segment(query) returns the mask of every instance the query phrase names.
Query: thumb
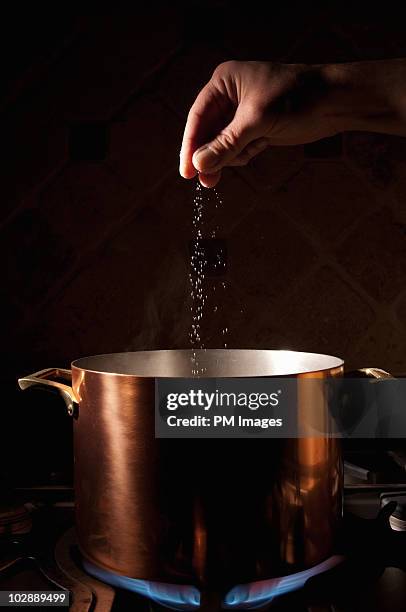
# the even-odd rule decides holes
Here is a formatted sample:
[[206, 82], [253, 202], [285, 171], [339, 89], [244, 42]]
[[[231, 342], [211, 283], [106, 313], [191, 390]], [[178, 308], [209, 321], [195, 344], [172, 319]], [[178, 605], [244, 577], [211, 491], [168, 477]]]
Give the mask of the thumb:
[[199, 172], [206, 173], [212, 173], [217, 172], [234, 160], [252, 140], [256, 139], [262, 135], [260, 121], [254, 120], [240, 105], [233, 119], [213, 140], [196, 150], [192, 159], [193, 165]]

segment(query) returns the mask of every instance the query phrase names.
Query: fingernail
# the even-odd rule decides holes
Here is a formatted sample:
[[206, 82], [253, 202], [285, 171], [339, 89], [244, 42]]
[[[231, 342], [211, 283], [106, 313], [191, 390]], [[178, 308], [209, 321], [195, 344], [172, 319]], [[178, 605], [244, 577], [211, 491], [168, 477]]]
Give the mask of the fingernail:
[[194, 153], [193, 158], [193, 163], [197, 170], [206, 172], [215, 167], [218, 162], [218, 156], [208, 145], [204, 145]]

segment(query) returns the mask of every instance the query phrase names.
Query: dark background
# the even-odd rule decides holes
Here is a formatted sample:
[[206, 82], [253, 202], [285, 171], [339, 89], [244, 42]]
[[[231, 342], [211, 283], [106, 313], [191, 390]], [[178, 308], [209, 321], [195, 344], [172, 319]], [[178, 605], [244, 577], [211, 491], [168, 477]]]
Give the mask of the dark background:
[[[217, 64], [230, 58], [316, 63], [406, 56], [404, 14], [392, 3], [270, 3], [244, 2], [149, 3], [131, 14], [73, 16], [61, 9], [42, 14], [24, 11], [1, 19], [1, 131], [2, 161], [0, 233], [3, 339], [1, 447], [3, 477], [13, 483], [67, 480], [71, 464], [71, 424], [60, 399], [39, 391], [18, 392], [16, 377], [47, 367], [68, 367], [72, 359], [90, 354], [141, 349], [188, 347], [190, 325], [188, 272], [192, 198], [196, 184], [182, 180], [177, 172], [180, 143], [188, 107]], [[225, 171], [219, 190], [224, 203], [215, 216], [211, 193], [208, 197], [207, 237], [216, 225], [228, 258], [223, 274], [208, 278], [209, 305], [204, 323], [204, 342], [210, 348], [224, 345], [223, 327], [228, 327], [227, 347], [282, 348], [326, 352], [343, 357], [350, 367], [378, 366], [397, 373], [406, 372], [406, 300], [406, 146], [403, 138], [362, 133], [350, 133], [305, 146], [269, 149], [247, 168]]]

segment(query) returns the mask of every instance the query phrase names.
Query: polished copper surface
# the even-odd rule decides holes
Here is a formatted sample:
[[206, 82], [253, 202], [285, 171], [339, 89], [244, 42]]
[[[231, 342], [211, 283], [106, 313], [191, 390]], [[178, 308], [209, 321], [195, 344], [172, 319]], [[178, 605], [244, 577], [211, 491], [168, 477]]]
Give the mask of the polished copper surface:
[[[72, 387], [78, 406], [74, 420], [76, 522], [79, 544], [84, 555], [95, 564], [129, 577], [166, 582], [192, 583], [211, 590], [297, 571], [317, 564], [332, 554], [338, 525], [341, 518], [342, 490], [340, 440], [326, 438], [284, 439], [154, 439], [154, 376], [191, 376], [191, 351], [152, 351], [92, 357], [72, 363]], [[299, 378], [298, 413], [305, 423], [310, 414], [313, 422], [324, 423], [329, 415], [325, 395], [316, 391], [311, 398], [306, 397], [305, 384], [301, 393], [300, 379], [343, 375], [343, 362], [333, 357], [285, 351], [254, 351], [208, 350], [199, 353], [199, 363], [206, 366], [206, 376], [258, 376], [291, 375]]]

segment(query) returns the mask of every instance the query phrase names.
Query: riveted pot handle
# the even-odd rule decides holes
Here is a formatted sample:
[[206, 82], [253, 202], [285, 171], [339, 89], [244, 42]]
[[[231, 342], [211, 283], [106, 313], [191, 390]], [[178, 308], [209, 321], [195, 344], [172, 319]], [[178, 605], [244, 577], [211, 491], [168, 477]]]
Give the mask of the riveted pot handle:
[[68, 413], [71, 417], [74, 414], [77, 403], [74, 392], [72, 388], [72, 377], [71, 370], [56, 368], [48, 368], [23, 377], [18, 380], [18, 383], [21, 389], [24, 390], [32, 386], [43, 386], [57, 389], [64, 400], [67, 408]]

